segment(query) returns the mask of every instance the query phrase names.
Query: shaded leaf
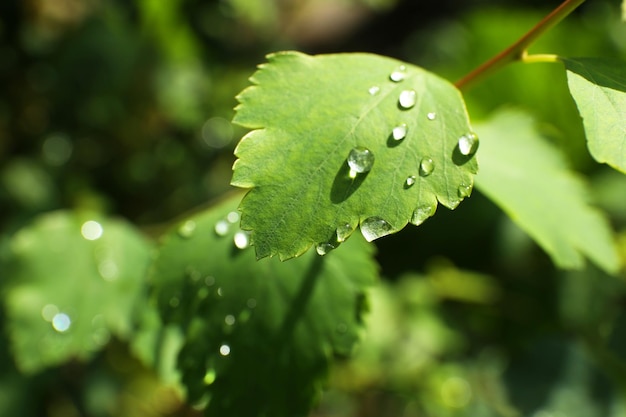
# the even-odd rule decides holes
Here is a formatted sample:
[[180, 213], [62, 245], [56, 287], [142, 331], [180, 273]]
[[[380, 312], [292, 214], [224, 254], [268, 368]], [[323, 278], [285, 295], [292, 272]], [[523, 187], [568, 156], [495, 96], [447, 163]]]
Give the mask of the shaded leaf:
[[597, 161], [605, 163], [622, 172], [626, 173], [626, 70], [626, 62], [612, 59], [598, 58], [579, 58], [573, 59], [568, 58], [563, 59], [567, 72], [568, 85], [582, 117], [589, 148], [591, 154]]
[[85, 359], [106, 344], [112, 334], [125, 339], [131, 333], [134, 307], [143, 287], [143, 279], [149, 258], [150, 246], [129, 224], [118, 220], [106, 219], [99, 215], [83, 213], [55, 212], [39, 217], [31, 224], [16, 233], [11, 242], [10, 270], [5, 297], [8, 333], [17, 364], [22, 371], [32, 372], [76, 358]]
[[372, 248], [360, 239], [351, 239], [343, 250], [333, 251], [321, 258], [314, 251], [285, 264], [273, 258], [257, 262], [252, 248], [238, 249], [244, 246], [246, 233], [239, 230], [235, 211], [239, 197], [226, 201], [181, 223], [179, 228], [164, 237], [152, 276], [160, 310], [164, 321], [182, 326], [185, 333], [185, 343], [179, 357], [179, 365], [192, 403], [206, 402], [206, 416], [291, 416], [304, 415], [317, 395], [332, 357], [350, 355], [362, 330], [365, 289], [375, 281], [376, 266], [372, 258]]
[[[252, 238], [258, 257], [278, 255], [282, 259], [298, 256], [314, 245], [335, 240], [338, 229], [354, 230], [359, 224], [365, 237], [370, 240], [398, 231], [409, 222], [419, 224], [434, 213], [438, 202], [452, 210], [470, 193], [477, 167], [472, 146], [458, 148], [459, 139], [471, 131], [461, 94], [450, 83], [420, 68], [387, 58], [368, 54], [346, 54], [310, 56], [293, 51], [268, 55], [268, 61], [251, 78], [253, 85], [237, 96], [240, 102], [234, 122], [254, 130], [243, 138], [234, 152], [238, 158], [234, 166], [232, 185], [251, 189], [242, 201], [242, 228], [253, 231]], [[371, 170], [360, 173], [346, 162], [354, 148], [359, 149], [361, 161], [367, 160], [364, 150], [370, 151]]]
[[476, 181], [477, 187], [502, 209], [548, 253], [556, 264], [563, 268], [582, 268], [585, 256], [609, 273], [615, 273], [619, 267], [619, 260], [613, 240], [612, 232], [605, 218], [587, 203], [588, 193], [584, 184], [573, 172], [569, 171], [558, 151], [541, 138], [533, 126], [533, 119], [520, 112], [508, 111], [497, 114], [493, 119], [477, 128], [481, 136], [481, 172]]

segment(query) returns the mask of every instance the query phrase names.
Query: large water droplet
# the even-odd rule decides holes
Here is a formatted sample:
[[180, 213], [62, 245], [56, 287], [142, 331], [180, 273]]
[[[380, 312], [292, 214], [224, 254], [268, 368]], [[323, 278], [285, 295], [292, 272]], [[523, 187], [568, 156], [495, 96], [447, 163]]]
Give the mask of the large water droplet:
[[393, 227], [389, 223], [383, 219], [379, 217], [374, 216], [366, 219], [361, 223], [361, 232], [365, 239], [369, 242], [389, 234], [393, 231]]
[[374, 156], [372, 152], [368, 149], [361, 147], [354, 147], [350, 152], [347, 159], [347, 162], [351, 170], [357, 173], [362, 173], [370, 171], [374, 163]]
[[403, 123], [403, 124], [400, 125], [393, 128], [392, 133], [392, 137], [397, 141], [404, 139], [406, 137], [408, 129], [407, 125]]
[[416, 177], [413, 175], [409, 176], [408, 176], [405, 181], [405, 186], [408, 188], [413, 186], [416, 182]]
[[470, 132], [461, 136], [458, 141], [458, 148], [460, 153], [465, 156], [470, 156], [474, 154], [477, 150], [479, 145], [479, 141], [477, 136], [473, 133]]
[[436, 118], [436, 113], [434, 112], [429, 112], [427, 115], [427, 119], [431, 121], [435, 120]]
[[337, 247], [337, 245], [329, 242], [325, 242], [318, 244], [316, 247], [316, 251], [320, 256], [324, 256]]
[[211, 385], [216, 379], [217, 374], [215, 369], [213, 368], [209, 368], [211, 369], [208, 369], [204, 376], [203, 381], [206, 385]]
[[389, 77], [391, 81], [395, 82], [399, 82], [405, 79], [407, 74], [406, 73], [406, 67], [405, 65], [401, 65], [393, 71], [390, 75]]
[[373, 85], [375, 86], [370, 87], [368, 91], [371, 96], [377, 95], [380, 91], [380, 87]]
[[417, 93], [413, 90], [405, 90], [400, 93], [399, 100], [399, 104], [401, 108], [405, 109], [409, 109], [416, 105], [417, 97]]
[[421, 224], [435, 213], [436, 209], [436, 204], [431, 205], [429, 204], [422, 204], [417, 207], [412, 214], [411, 223], [417, 226]]
[[215, 232], [218, 236], [224, 236], [228, 234], [230, 226], [230, 223], [226, 220], [220, 220], [215, 224], [214, 228]]
[[247, 248], [250, 244], [250, 232], [246, 231], [239, 231], [234, 235], [233, 239], [235, 246], [239, 249], [243, 249]]
[[99, 239], [103, 234], [103, 228], [100, 223], [90, 220], [82, 224], [81, 229], [81, 233], [84, 238], [91, 241]]
[[227, 356], [229, 355], [231, 351], [230, 346], [226, 344], [222, 344], [219, 349], [220, 354], [223, 356]]
[[471, 195], [472, 190], [472, 186], [470, 185], [465, 184], [461, 184], [458, 189], [457, 192], [459, 198], [463, 198], [468, 197]]
[[53, 318], [51, 322], [52, 326], [57, 332], [62, 333], [66, 332], [70, 329], [71, 325], [71, 320], [69, 316], [65, 313], [56, 313]]
[[343, 242], [351, 235], [354, 230], [352, 226], [348, 223], [345, 223], [337, 227], [336, 232], [337, 242]]
[[194, 233], [196, 228], [196, 224], [195, 221], [191, 220], [187, 220], [179, 226], [178, 231], [178, 235], [183, 238], [190, 238], [192, 237]]
[[419, 170], [420, 176], [424, 177], [429, 175], [433, 173], [435, 167], [434, 162], [431, 158], [426, 158], [421, 159]]

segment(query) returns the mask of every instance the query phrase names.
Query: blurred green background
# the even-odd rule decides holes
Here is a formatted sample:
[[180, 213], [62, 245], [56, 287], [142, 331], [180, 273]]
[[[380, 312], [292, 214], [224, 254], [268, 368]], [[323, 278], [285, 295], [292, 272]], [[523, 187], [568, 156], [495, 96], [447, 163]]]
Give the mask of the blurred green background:
[[[122, 216], [151, 234], [166, 222], [228, 193], [234, 147], [244, 131], [230, 123], [237, 95], [267, 53], [290, 48], [309, 53], [363, 51], [388, 55], [420, 65], [453, 81], [515, 40], [560, 2], [496, 0], [441, 1], [385, 0], [3, 0], [0, 6], [0, 247], [6, 247], [12, 233], [43, 212], [57, 209], [90, 210]], [[419, 228], [410, 227], [377, 243], [382, 284], [372, 292], [370, 329], [354, 360], [336, 366], [315, 416], [475, 416], [626, 416], [626, 294], [623, 277], [607, 277], [590, 265], [585, 271], [558, 272], [544, 253], [488, 200], [477, 192], [452, 213], [444, 209]], [[95, 359], [25, 376], [16, 371], [5, 341], [0, 346], [0, 411], [23, 416], [193, 416], [201, 413], [182, 402], [178, 391], [140, 363], [124, 343], [113, 340]], [[588, 155], [580, 122], [559, 65], [512, 65], [466, 93], [469, 116], [478, 121], [502, 105], [527, 109], [536, 117], [542, 132], [564, 151], [573, 168], [588, 178], [594, 194], [589, 197], [609, 215], [626, 259], [626, 182], [624, 176], [594, 163]], [[573, 56], [626, 56], [626, 27], [620, 20], [620, 1], [589, 0], [582, 8], [539, 41], [531, 50]]]

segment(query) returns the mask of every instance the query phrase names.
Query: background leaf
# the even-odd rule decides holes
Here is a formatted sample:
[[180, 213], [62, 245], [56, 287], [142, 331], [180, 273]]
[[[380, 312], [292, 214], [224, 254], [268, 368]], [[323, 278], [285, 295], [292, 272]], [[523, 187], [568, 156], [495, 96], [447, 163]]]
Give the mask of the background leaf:
[[239, 249], [234, 242], [248, 235], [237, 228], [236, 206], [238, 197], [224, 202], [183, 222], [178, 230], [165, 236], [154, 269], [153, 279], [159, 306], [164, 320], [183, 327], [186, 341], [179, 357], [179, 363], [191, 402], [207, 403], [206, 416], [285, 416], [304, 415], [317, 394], [331, 358], [350, 354], [361, 333], [365, 289], [375, 281], [376, 267], [372, 258], [372, 248], [359, 239], [351, 239], [345, 249], [320, 257], [313, 252], [287, 263], [272, 259], [257, 262], [251, 248]]
[[[459, 138], [470, 133], [467, 114], [459, 92], [448, 82], [422, 69], [387, 58], [366, 54], [347, 54], [311, 56], [293, 52], [272, 54], [251, 79], [254, 85], [240, 94], [235, 122], [254, 130], [242, 139], [234, 153], [240, 158], [235, 163], [232, 184], [241, 187], [252, 188], [242, 201], [242, 228], [253, 231], [252, 240], [258, 257], [277, 255], [282, 259], [300, 255], [313, 245], [342, 239], [359, 225], [368, 241], [401, 230], [409, 221], [418, 225], [434, 213], [438, 202], [452, 210], [470, 193], [477, 166], [474, 158], [475, 146], [459, 151]], [[352, 177], [346, 160], [354, 147], [368, 149], [374, 156], [371, 170]], [[415, 105], [399, 102], [403, 94], [415, 93]]]
[[608, 273], [616, 273], [620, 263], [613, 240], [611, 229], [605, 219], [588, 204], [586, 186], [568, 169], [558, 151], [543, 140], [533, 126], [534, 122], [527, 114], [508, 110], [498, 114], [477, 128], [481, 136], [481, 172], [477, 179], [477, 187], [502, 209], [546, 251], [557, 265], [563, 268], [582, 268], [584, 256], [588, 257]]
[[570, 91], [577, 105], [582, 118], [590, 152], [597, 161], [608, 164], [616, 169], [626, 173], [626, 71], [626, 62], [613, 59], [597, 58], [579, 58], [573, 59], [567, 58], [563, 59], [567, 72], [567, 77]]
[[143, 279], [149, 258], [150, 247], [134, 228], [122, 221], [107, 219], [100, 215], [59, 211], [40, 216], [31, 224], [15, 234], [11, 243], [11, 272], [5, 299], [8, 332], [17, 364], [22, 371], [32, 372], [76, 358], [86, 359], [104, 346], [113, 334], [122, 339], [128, 338], [132, 329], [134, 308], [143, 287]]

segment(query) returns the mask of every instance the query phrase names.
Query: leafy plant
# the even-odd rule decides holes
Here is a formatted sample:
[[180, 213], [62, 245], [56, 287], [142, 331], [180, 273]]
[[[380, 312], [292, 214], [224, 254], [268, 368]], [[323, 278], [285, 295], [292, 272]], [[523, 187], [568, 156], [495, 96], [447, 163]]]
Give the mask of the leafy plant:
[[[6, 340], [0, 352], [0, 414], [107, 415], [111, 403], [124, 401], [114, 391], [153, 384], [145, 407], [117, 405], [120, 415], [179, 415], [292, 417], [307, 415], [326, 396], [319, 414], [359, 415], [346, 397], [386, 404], [396, 395], [410, 399], [397, 409], [390, 405], [385, 415], [516, 416], [553, 412], [574, 415], [618, 415], [626, 403], [616, 392], [626, 387], [626, 365], [622, 353], [625, 241], [624, 226], [626, 155], [626, 63], [616, 58], [573, 58], [527, 52], [542, 36], [586, 1], [566, 0], [512, 45], [454, 83], [413, 64], [369, 53], [309, 54], [292, 51], [270, 53], [238, 96], [233, 122], [248, 130], [236, 147], [231, 183], [247, 193], [216, 193], [213, 203], [164, 226], [136, 226], [108, 215], [96, 195], [83, 196], [80, 211], [62, 210], [30, 216], [0, 240], [2, 327]], [[573, 169], [545, 126], [526, 110], [503, 108], [485, 119], [470, 124], [469, 90], [513, 62], [561, 64], [563, 77], [580, 114], [591, 158], [614, 169], [593, 181]], [[163, 44], [167, 62], [154, 77], [165, 116], [149, 125], [173, 123], [182, 131], [198, 123], [203, 92], [221, 87], [201, 78], [200, 41], [182, 24], [183, 14], [177, 3], [142, 2], [146, 32]], [[49, 187], [37, 188], [45, 176], [31, 160], [17, 160], [1, 173], [14, 200], [42, 210], [50, 204]], [[433, 253], [420, 272], [417, 265], [395, 275], [376, 262], [373, 240], [382, 247], [395, 239], [406, 248], [397, 259], [420, 258], [422, 250]], [[495, 266], [488, 272], [466, 270], [439, 255], [436, 239], [471, 258], [498, 250], [508, 269]], [[279, 17], [277, 3], [260, 14], [257, 3], [237, 2], [230, 7], [255, 27], [270, 31]], [[226, 146], [234, 128], [220, 116], [204, 123], [201, 137], [213, 150]], [[28, 401], [29, 394], [59, 379], [72, 390], [43, 411]], [[82, 117], [100, 127], [115, 125], [116, 103], [93, 99]], [[194, 154], [171, 142], [156, 150], [168, 164], [163, 173], [174, 173]], [[136, 154], [121, 173], [150, 188], [151, 158]], [[68, 160], [69, 140], [59, 134], [43, 143], [52, 165]], [[474, 187], [490, 201], [471, 214], [462, 214]], [[493, 228], [502, 233], [496, 249], [482, 247], [475, 237]], [[529, 373], [543, 370], [551, 375], [535, 390]], [[531, 238], [558, 269], [547, 274], [547, 259], [532, 250]], [[483, 225], [469, 239], [456, 239], [476, 224]], [[503, 352], [519, 360], [505, 370]], [[219, 30], [212, 26], [202, 35], [212, 40]], [[403, 229], [409, 223], [418, 226], [419, 236]], [[168, 213], [176, 199], [162, 197]], [[174, 191], [193, 195], [202, 186]], [[449, 227], [427, 231], [439, 221]], [[499, 219], [493, 207], [509, 216]], [[558, 333], [557, 342], [543, 336]]]

